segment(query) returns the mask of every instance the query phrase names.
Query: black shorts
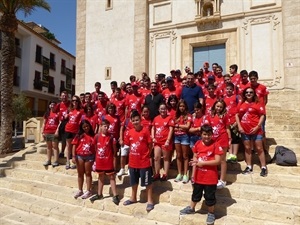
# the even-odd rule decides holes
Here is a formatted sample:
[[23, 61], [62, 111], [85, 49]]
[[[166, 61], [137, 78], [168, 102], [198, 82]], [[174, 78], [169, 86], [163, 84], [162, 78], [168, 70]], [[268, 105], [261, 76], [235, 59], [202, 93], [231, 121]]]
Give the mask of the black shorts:
[[59, 128], [58, 132], [59, 130], [59, 141], [66, 142], [65, 129], [65, 127], [68, 121], [66, 120], [62, 120], [60, 124]]
[[139, 178], [141, 178], [141, 186], [147, 186], [151, 184], [152, 184], [152, 177], [153, 173], [152, 171], [152, 167], [147, 167], [149, 168], [129, 168], [130, 178], [130, 185], [133, 186], [137, 184], [139, 184]]
[[68, 139], [73, 139], [75, 137], [76, 133], [66, 132], [65, 133], [65, 138]]
[[113, 170], [100, 170], [96, 169], [96, 171], [99, 175], [103, 175], [104, 174], [108, 176], [116, 174], [115, 173], [115, 171]]
[[204, 195], [205, 203], [207, 206], [212, 206], [216, 204], [216, 197], [215, 195], [217, 187], [216, 185], [209, 185], [199, 184], [195, 183], [192, 195], [192, 200], [193, 202], [197, 202], [201, 201], [201, 199], [204, 191]]
[[232, 144], [239, 144], [241, 141], [240, 133], [238, 132], [238, 128], [235, 126], [230, 126], [231, 138], [232, 138], [231, 143]]

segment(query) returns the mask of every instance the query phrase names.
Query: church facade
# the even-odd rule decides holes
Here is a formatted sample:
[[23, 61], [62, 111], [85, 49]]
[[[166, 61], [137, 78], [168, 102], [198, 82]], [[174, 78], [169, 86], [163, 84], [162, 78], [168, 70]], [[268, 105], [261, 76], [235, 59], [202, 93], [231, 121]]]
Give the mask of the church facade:
[[150, 0], [112, 0], [94, 1], [82, 0], [77, 2], [76, 88], [76, 94], [94, 89], [94, 82], [101, 81], [103, 91], [110, 91], [109, 83], [114, 80], [129, 82], [129, 76], [133, 74], [140, 78], [142, 72], [147, 72], [152, 79], [158, 73], [164, 73], [168, 75], [171, 69], [179, 69], [183, 71], [184, 67], [188, 66], [196, 73], [206, 60], [211, 64], [216, 62], [222, 65], [224, 73], [228, 73], [230, 64], [237, 64], [240, 70], [244, 69], [248, 71], [255, 70], [259, 73], [259, 81], [264, 84], [270, 89], [280, 93], [287, 91], [294, 93], [299, 97], [300, 47], [299, 37], [300, 29], [300, 2], [288, 0]]

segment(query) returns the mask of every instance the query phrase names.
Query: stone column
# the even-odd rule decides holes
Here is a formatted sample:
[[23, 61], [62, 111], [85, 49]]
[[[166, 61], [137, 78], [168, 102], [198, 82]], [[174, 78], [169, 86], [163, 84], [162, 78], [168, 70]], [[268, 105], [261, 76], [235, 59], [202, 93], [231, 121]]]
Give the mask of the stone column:
[[79, 0], [81, 1], [77, 1], [77, 6], [76, 27], [76, 75], [75, 86], [76, 94], [80, 93], [85, 92], [85, 67], [86, 53], [85, 49], [86, 37], [86, 0]]
[[300, 77], [299, 73], [300, 69], [300, 43], [299, 39], [300, 35], [300, 3], [296, 1], [290, 0], [282, 0], [282, 11], [283, 33], [283, 46], [284, 64], [285, 84], [285, 88], [296, 90], [300, 91]]
[[143, 72], [147, 72], [148, 74], [149, 61], [148, 30], [149, 30], [148, 11], [149, 11], [148, 6], [148, 1], [146, 0], [135, 0], [134, 9], [134, 60], [133, 58], [134, 62], [133, 64], [134, 66], [133, 70], [135, 75], [139, 78], [141, 77], [141, 73]]

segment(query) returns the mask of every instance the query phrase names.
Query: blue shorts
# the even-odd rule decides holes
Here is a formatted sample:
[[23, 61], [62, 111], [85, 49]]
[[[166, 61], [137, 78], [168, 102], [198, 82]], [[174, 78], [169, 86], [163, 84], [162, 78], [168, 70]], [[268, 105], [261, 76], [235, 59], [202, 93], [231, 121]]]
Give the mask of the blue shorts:
[[261, 128], [264, 134], [265, 134], [265, 130], [266, 120], [266, 116], [265, 114], [264, 119], [262, 123]]
[[175, 135], [174, 143], [177, 144], [186, 145], [190, 145], [190, 139], [189, 135], [185, 134], [183, 135]]
[[129, 166], [130, 181], [130, 185], [133, 186], [139, 183], [139, 178], [141, 178], [141, 186], [147, 186], [151, 184], [152, 184], [152, 177], [153, 173], [152, 171], [152, 167], [144, 168], [130, 168]]
[[263, 139], [263, 136], [258, 134], [241, 134], [242, 140], [245, 141], [258, 141]]
[[194, 146], [198, 140], [201, 140], [201, 137], [197, 135], [192, 135], [194, 136], [190, 136], [190, 146], [191, 148], [194, 147]]
[[95, 160], [95, 156], [93, 155], [84, 156], [76, 155], [76, 158], [79, 160], [80, 159], [85, 162], [93, 162]]

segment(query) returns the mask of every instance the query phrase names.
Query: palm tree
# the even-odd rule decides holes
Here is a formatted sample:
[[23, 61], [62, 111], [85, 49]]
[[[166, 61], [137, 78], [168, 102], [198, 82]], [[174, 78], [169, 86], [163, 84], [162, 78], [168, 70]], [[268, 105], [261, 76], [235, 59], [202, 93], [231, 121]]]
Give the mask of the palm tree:
[[13, 131], [12, 127], [13, 117], [12, 109], [13, 87], [13, 78], [15, 62], [15, 53], [16, 48], [15, 43], [15, 33], [18, 27], [18, 21], [16, 15], [17, 12], [22, 11], [27, 15], [31, 14], [36, 8], [43, 8], [50, 12], [50, 5], [46, 1], [42, 0], [0, 0], [0, 27], [2, 44], [0, 53], [1, 69], [0, 89], [1, 101], [1, 120], [0, 127], [1, 125], [0, 138], [0, 154], [4, 154], [12, 151], [12, 139]]

